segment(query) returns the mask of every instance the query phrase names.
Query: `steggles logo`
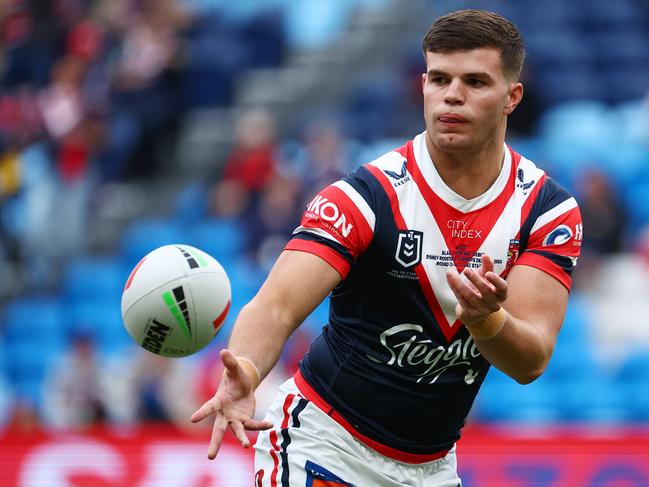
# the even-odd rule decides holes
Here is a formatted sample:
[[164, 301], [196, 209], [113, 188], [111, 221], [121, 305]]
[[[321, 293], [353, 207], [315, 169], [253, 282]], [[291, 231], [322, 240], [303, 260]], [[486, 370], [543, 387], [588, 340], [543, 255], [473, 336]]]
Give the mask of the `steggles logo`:
[[[470, 335], [465, 341], [457, 339], [447, 347], [440, 345], [433, 347], [432, 340], [423, 338], [417, 334], [423, 333], [423, 327], [415, 324], [401, 324], [385, 330], [379, 337], [380, 342], [387, 352], [387, 359], [365, 355], [372, 361], [393, 367], [406, 368], [412, 371], [417, 383], [422, 382], [435, 383], [444, 372], [453, 367], [462, 366], [472, 366], [472, 360], [481, 355]], [[469, 385], [474, 382], [479, 372], [469, 368], [464, 378], [465, 382]]]

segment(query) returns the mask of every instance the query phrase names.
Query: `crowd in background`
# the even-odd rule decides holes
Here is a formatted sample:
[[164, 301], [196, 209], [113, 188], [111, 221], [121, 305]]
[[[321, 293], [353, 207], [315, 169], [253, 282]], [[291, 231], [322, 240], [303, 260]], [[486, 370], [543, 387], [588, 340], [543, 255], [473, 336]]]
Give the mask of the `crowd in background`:
[[[197, 14], [184, 3], [170, 0], [24, 1], [0, 1], [0, 294], [6, 302], [18, 289], [25, 293], [58, 291], [62, 272], [71, 257], [85, 253], [87, 228], [92, 223], [95, 199], [103, 187], [114, 182], [156, 178], [174, 167], [178, 129], [183, 117], [196, 108], [226, 106], [232, 102], [236, 76], [248, 68], [280, 66], [287, 54], [286, 35], [272, 10], [226, 23], [218, 14]], [[342, 109], [324, 114], [307, 110], [291, 130], [281, 130], [272, 112], [256, 109], [242, 112], [236, 121], [234, 142], [225, 160], [215, 161], [213, 175], [172, 195], [177, 211], [190, 222], [206, 220], [231, 223], [241, 244], [236, 258], [262, 278], [285, 244], [309, 199], [323, 186], [342, 177], [353, 168], [398, 145], [422, 129], [419, 86], [421, 58], [405, 58], [382, 88], [368, 79], [350, 95]], [[190, 412], [214, 391], [217, 344], [195, 359], [167, 360], [137, 349], [107, 357], [97, 349], [91, 335], [80, 328], [66, 338], [66, 345], [43, 378], [42, 405], [34, 404], [33, 397], [16, 394], [0, 373], [0, 423], [28, 429], [44, 424], [59, 427], [84, 427], [101, 421], [129, 425], [142, 420], [167, 421], [186, 426]], [[580, 270], [575, 276], [575, 293], [588, 292], [601, 278], [611, 256], [633, 253], [649, 265], [649, 220], [638, 216], [642, 193], [631, 187], [635, 183], [649, 189], [641, 174], [649, 178], [649, 138], [639, 135], [635, 142], [644, 147], [644, 163], [623, 186], [595, 161], [584, 161], [576, 182], [556, 158], [536, 161], [576, 194], [583, 216], [585, 236]], [[525, 100], [511, 121], [512, 145], [526, 155], [547, 154], [535, 147], [544, 114], [553, 108], [534, 79], [534, 62], [531, 58]], [[276, 384], [293, 372], [302, 353], [327, 316], [320, 310], [317, 323], [294, 335], [280, 364], [259, 390], [259, 411], [263, 410]], [[637, 110], [649, 112], [648, 101], [637, 100]]]

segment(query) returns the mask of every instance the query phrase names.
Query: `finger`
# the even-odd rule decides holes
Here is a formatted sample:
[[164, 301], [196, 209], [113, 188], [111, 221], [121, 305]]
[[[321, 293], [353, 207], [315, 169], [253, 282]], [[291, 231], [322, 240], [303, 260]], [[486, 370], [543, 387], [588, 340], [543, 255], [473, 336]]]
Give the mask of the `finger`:
[[501, 302], [507, 299], [507, 289], [508, 291], [507, 281], [493, 272], [485, 274], [485, 278], [493, 285], [495, 289], [495, 293], [497, 297]]
[[483, 254], [481, 258], [482, 266], [480, 270], [480, 273], [483, 277], [486, 273], [490, 272], [493, 272], [494, 268], [494, 264], [493, 260], [489, 255], [485, 254]]
[[205, 418], [215, 413], [220, 409], [221, 405], [219, 400], [215, 398], [212, 398], [206, 402], [195, 412], [193, 414], [190, 419], [191, 423], [196, 423], [201, 421]]
[[248, 448], [250, 446], [250, 442], [245, 432], [244, 425], [239, 421], [233, 420], [229, 422], [229, 426], [233, 433], [235, 437], [244, 448]]
[[496, 289], [493, 284], [478, 273], [470, 269], [466, 269], [464, 273], [467, 278], [475, 287], [483, 299], [487, 298], [496, 293]]
[[220, 353], [220, 357], [222, 361], [225, 366], [229, 371], [234, 372], [238, 370], [239, 364], [237, 360], [231, 352], [227, 349], [223, 349]]
[[474, 308], [474, 303], [476, 299], [479, 299], [479, 295], [474, 290], [469, 287], [467, 283], [462, 280], [457, 272], [448, 270], [446, 274], [447, 278], [447, 281], [458, 301], [465, 309], [470, 308]]
[[222, 414], [218, 414], [215, 420], [209, 445], [208, 450], [208, 459], [213, 460], [216, 456], [220, 448], [222, 441], [227, 425], [227, 421]]
[[251, 419], [246, 419], [241, 422], [246, 430], [255, 431], [267, 430], [273, 427], [273, 423], [268, 421], [262, 421]]

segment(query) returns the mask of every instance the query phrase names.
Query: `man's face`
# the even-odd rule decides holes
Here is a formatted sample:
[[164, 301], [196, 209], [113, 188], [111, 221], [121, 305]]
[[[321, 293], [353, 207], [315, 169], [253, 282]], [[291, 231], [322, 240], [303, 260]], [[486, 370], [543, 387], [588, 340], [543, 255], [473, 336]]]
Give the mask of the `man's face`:
[[481, 48], [467, 51], [439, 52], [426, 52], [427, 72], [422, 75], [422, 81], [424, 101], [424, 112], [427, 134], [434, 146], [445, 152], [462, 152], [479, 150], [498, 136], [504, 137], [505, 120], [507, 115], [512, 112], [522, 97], [522, 85], [506, 78], [503, 72], [500, 52], [493, 48]]

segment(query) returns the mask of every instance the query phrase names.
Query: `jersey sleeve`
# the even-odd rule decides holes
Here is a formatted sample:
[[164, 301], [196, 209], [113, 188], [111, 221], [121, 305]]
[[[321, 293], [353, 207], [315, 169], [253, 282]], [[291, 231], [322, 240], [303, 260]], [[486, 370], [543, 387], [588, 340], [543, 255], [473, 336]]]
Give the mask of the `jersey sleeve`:
[[555, 278], [570, 290], [572, 281], [571, 274], [576, 265], [580, 253], [583, 234], [583, 229], [581, 216], [577, 202], [569, 193], [551, 180], [548, 180], [548, 188], [543, 192], [534, 214], [527, 244], [525, 250], [516, 261], [515, 265], [526, 265], [538, 268], [549, 274]]
[[308, 203], [299, 225], [284, 250], [304, 251], [317, 255], [334, 267], [344, 279], [355, 262], [372, 241], [376, 220], [373, 201], [369, 188], [359, 173], [363, 170], [359, 168], [357, 172], [324, 188]]

